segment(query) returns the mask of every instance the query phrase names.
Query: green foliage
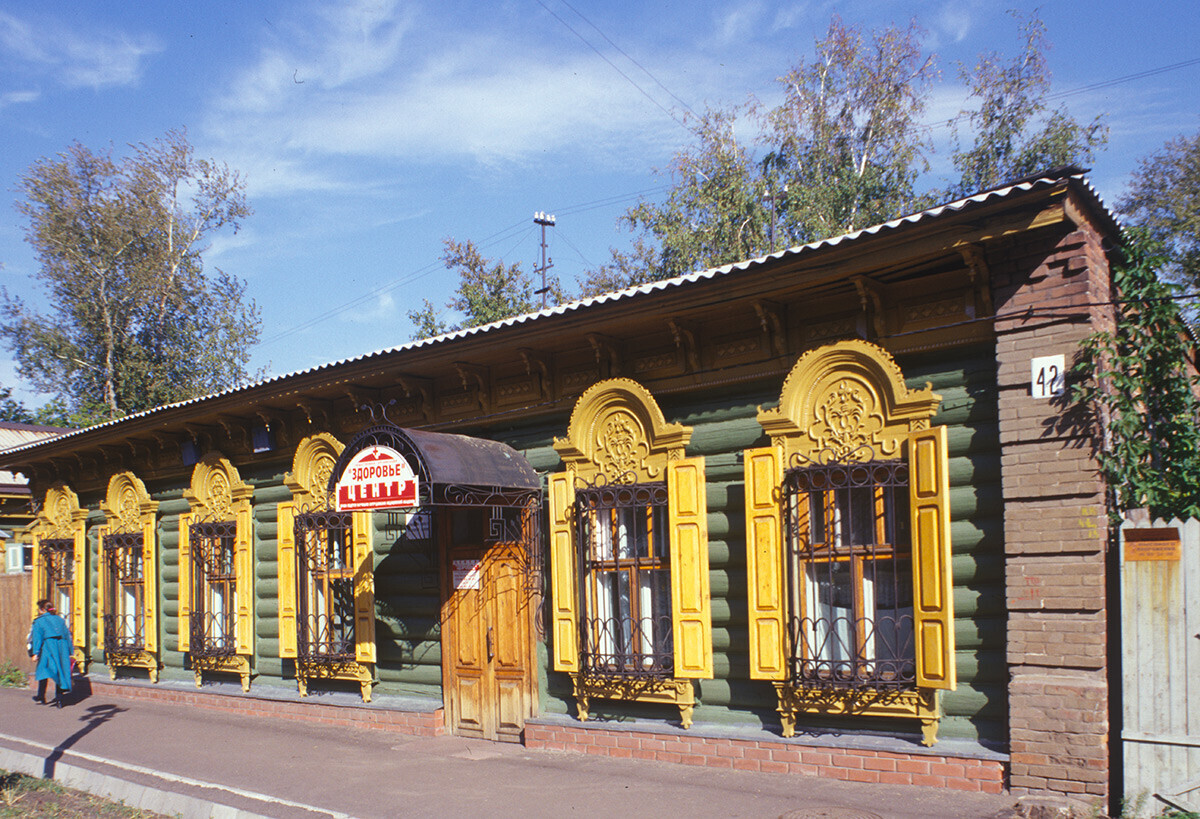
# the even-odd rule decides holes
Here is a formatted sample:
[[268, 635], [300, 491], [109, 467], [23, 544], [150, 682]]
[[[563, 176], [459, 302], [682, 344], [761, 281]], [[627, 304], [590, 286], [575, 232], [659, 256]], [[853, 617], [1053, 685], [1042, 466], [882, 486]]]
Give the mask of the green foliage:
[[205, 273], [202, 256], [212, 235], [226, 228], [235, 231], [251, 211], [245, 201], [243, 179], [225, 166], [195, 157], [184, 132], [172, 131], [153, 143], [136, 146], [121, 160], [76, 143], [59, 156], [38, 161], [21, 177], [18, 209], [27, 220], [25, 235], [41, 262], [37, 275], [50, 307], [44, 314], [4, 291], [0, 333], [15, 355], [19, 374], [40, 391], [55, 397], [66, 416], [78, 422], [96, 422], [237, 385], [248, 378], [249, 349], [259, 338], [258, 306], [245, 298], [245, 283], [218, 270], [214, 277]]
[[[1048, 110], [1046, 99], [1051, 84], [1044, 53], [1049, 47], [1043, 23], [1036, 16], [1022, 22], [1022, 53], [1007, 62], [995, 53], [982, 55], [973, 70], [959, 69], [979, 107], [966, 114], [972, 145], [958, 148], [951, 159], [961, 179], [939, 189], [919, 190], [918, 180], [929, 168], [930, 134], [921, 121], [938, 75], [934, 57], [922, 48], [923, 31], [916, 23], [866, 32], [834, 17], [810, 60], [798, 62], [778, 79], [783, 101], [774, 108], [755, 103], [744, 108], [716, 109], [688, 119], [694, 141], [678, 151], [668, 169], [672, 184], [664, 202], [641, 201], [622, 216], [619, 223], [636, 234], [632, 252], [613, 251], [611, 262], [587, 273], [581, 285], [590, 294], [716, 266], [870, 226], [922, 208], [943, 197], [985, 189], [1038, 170], [1088, 161], [1107, 136], [1100, 120], [1081, 125], [1063, 108]], [[738, 131], [752, 131], [739, 142]]]
[[3, 664], [0, 664], [0, 687], [15, 687], [22, 688], [28, 685], [28, 675], [14, 664], [11, 660], [5, 660]]
[[1162, 150], [1143, 159], [1132, 178], [1129, 192], [1118, 204], [1118, 209], [1134, 224], [1141, 226], [1158, 251], [1167, 259], [1166, 271], [1175, 281], [1192, 285], [1200, 284], [1200, 132], [1190, 138], [1182, 136], [1168, 141]]
[[[446, 332], [483, 325], [535, 310], [535, 286], [530, 276], [523, 271], [519, 263], [509, 264], [484, 258], [472, 241], [460, 242], [447, 237], [444, 241], [443, 262], [446, 268], [458, 272], [459, 282], [454, 298], [446, 306], [465, 317], [462, 323], [450, 325], [429, 300], [424, 300], [422, 307], [408, 312], [408, 317], [414, 324], [414, 340], [435, 336]], [[563, 299], [563, 293], [556, 280], [548, 280], [548, 302], [557, 304]]]
[[1071, 117], [1064, 106], [1048, 112], [1046, 99], [1051, 87], [1051, 77], [1045, 57], [1050, 47], [1044, 23], [1035, 15], [1024, 19], [1015, 11], [1009, 13], [1021, 24], [1022, 52], [1006, 62], [996, 51], [982, 54], [972, 70], [960, 65], [959, 77], [967, 83], [978, 107], [966, 113], [974, 135], [972, 146], [965, 150], [960, 146], [953, 155], [953, 163], [961, 177], [950, 193], [964, 196], [1047, 168], [1088, 163], [1107, 140], [1107, 128], [1099, 117], [1084, 126]]
[[1103, 473], [1116, 494], [1117, 512], [1146, 506], [1154, 517], [1200, 517], [1200, 405], [1194, 392], [1200, 382], [1195, 371], [1195, 346], [1177, 302], [1178, 289], [1156, 275], [1163, 261], [1143, 232], [1130, 231], [1125, 248], [1126, 262], [1114, 268], [1114, 280], [1120, 300], [1114, 331], [1096, 333], [1085, 341], [1074, 369], [1073, 399], [1092, 411], [1105, 430], [1107, 439], [1099, 457]]

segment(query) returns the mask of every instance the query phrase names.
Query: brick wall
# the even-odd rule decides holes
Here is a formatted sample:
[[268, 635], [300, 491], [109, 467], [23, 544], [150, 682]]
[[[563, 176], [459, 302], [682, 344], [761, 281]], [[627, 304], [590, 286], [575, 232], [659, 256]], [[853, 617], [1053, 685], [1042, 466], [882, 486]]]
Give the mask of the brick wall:
[[1106, 543], [1105, 488], [1094, 456], [1095, 428], [1063, 399], [1034, 399], [1030, 392], [1031, 357], [1062, 353], [1069, 368], [1082, 338], [1111, 325], [1109, 270], [1099, 234], [1088, 226], [1072, 230], [1068, 234], [1046, 235], [1040, 243], [1024, 236], [1021, 243], [989, 252], [996, 312], [999, 406], [1005, 532], [1009, 683], [1010, 789], [1016, 795], [1108, 796], [1108, 702], [1106, 640]]
[[615, 730], [596, 727], [528, 722], [525, 729], [525, 745], [530, 748], [569, 751], [623, 758], [644, 759], [716, 768], [810, 775], [845, 781], [928, 786], [998, 794], [1004, 791], [1004, 767], [1001, 761], [928, 754], [915, 754], [809, 745], [796, 741], [772, 741], [659, 733], [649, 730]]

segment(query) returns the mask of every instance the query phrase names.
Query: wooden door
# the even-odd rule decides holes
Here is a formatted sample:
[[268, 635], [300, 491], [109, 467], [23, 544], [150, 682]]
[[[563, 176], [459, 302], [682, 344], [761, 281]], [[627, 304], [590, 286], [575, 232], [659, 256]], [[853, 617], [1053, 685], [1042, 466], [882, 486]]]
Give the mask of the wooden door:
[[443, 675], [448, 727], [453, 734], [505, 741], [520, 741], [525, 719], [531, 715], [535, 700], [533, 665], [531, 658], [532, 597], [525, 581], [526, 561], [521, 544], [503, 543], [488, 546], [460, 543], [449, 544], [443, 612]]

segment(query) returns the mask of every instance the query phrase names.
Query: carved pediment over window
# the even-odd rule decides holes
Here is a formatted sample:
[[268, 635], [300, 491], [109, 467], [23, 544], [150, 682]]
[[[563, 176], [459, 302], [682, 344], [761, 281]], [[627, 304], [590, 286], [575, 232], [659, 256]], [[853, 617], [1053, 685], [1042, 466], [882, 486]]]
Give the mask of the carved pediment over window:
[[333, 508], [333, 499], [328, 491], [329, 481], [338, 458], [344, 450], [344, 444], [329, 433], [323, 432], [304, 438], [297, 448], [293, 461], [292, 471], [284, 476], [284, 483], [291, 490], [296, 501], [310, 506], [312, 511]]
[[814, 349], [802, 355], [786, 379], [777, 408], [759, 410], [758, 420], [775, 444], [783, 446], [790, 457], [794, 455], [812, 461], [825, 459], [838, 461], [900, 457], [901, 444], [912, 430], [927, 429], [941, 399], [928, 385], [922, 390], [908, 390], [898, 365], [887, 351], [864, 340], [848, 340]]
[[193, 512], [206, 519], [217, 521], [234, 519], [235, 507], [249, 502], [253, 494], [253, 488], [242, 480], [236, 468], [225, 458], [214, 452], [209, 452], [195, 467], [190, 488], [184, 491], [184, 496], [190, 504]]
[[666, 462], [682, 457], [692, 432], [691, 428], [675, 423], [667, 423], [653, 396], [642, 386], [631, 379], [604, 380], [589, 388], [579, 399], [572, 414], [566, 438], [555, 438], [554, 447], [568, 466], [578, 476], [590, 482], [625, 483], [665, 480]]
[[159, 503], [152, 500], [143, 482], [129, 471], [111, 476], [105, 502], [100, 505], [106, 516], [110, 534], [132, 533], [142, 531], [144, 516], [155, 514]]
[[39, 530], [40, 537], [44, 539], [69, 539], [73, 538], [79, 525], [86, 519], [87, 511], [81, 508], [76, 493], [63, 483], [52, 487], [47, 490], [44, 504], [33, 525]]

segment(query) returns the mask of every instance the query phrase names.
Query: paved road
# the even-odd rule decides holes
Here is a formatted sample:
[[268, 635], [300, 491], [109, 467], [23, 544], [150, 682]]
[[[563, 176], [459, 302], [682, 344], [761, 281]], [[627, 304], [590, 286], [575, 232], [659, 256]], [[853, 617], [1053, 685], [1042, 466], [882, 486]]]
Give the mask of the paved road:
[[0, 689], [0, 768], [50, 774], [77, 788], [116, 795], [130, 804], [185, 817], [269, 816], [284, 819], [337, 816], [372, 817], [516, 816], [529, 817], [825, 817], [841, 819], [983, 819], [998, 816], [1014, 803], [1011, 797], [913, 787], [838, 782], [814, 777], [709, 769], [652, 761], [621, 760], [451, 737], [426, 738], [239, 715], [99, 694], [61, 710], [36, 705], [24, 689]]

